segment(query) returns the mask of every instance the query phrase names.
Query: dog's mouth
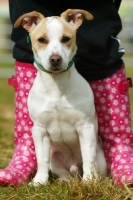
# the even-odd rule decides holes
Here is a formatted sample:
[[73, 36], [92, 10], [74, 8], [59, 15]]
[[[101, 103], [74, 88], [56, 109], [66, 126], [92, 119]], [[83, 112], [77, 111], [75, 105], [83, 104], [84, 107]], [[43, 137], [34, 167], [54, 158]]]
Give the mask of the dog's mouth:
[[61, 72], [63, 70], [60, 64], [58, 65], [51, 65], [50, 70], [52, 72]]
[[41, 65], [35, 58], [34, 56], [34, 62], [36, 66], [37, 67], [41, 70], [48, 73], [60, 73], [65, 71], [72, 67], [73, 63], [74, 63], [73, 58], [70, 62], [69, 60], [69, 63], [63, 62], [61, 59], [61, 62], [50, 62], [45, 65], [47, 66], [45, 69], [44, 65]]
[[54, 63], [50, 63], [50, 66], [49, 71], [52, 73], [58, 73], [63, 72], [70, 69], [73, 65], [74, 62], [73, 57], [72, 60], [68, 63], [60, 61], [62, 62], [57, 64], [58, 63], [54, 64], [56, 63], [52, 64]]

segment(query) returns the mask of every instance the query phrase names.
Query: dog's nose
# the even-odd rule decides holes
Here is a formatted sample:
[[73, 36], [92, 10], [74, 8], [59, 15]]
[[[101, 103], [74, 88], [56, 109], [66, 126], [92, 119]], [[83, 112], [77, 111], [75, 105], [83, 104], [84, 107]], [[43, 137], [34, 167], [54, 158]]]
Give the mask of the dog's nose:
[[50, 63], [54, 66], [56, 66], [60, 64], [62, 60], [61, 56], [55, 54], [51, 56], [49, 60], [50, 60]]

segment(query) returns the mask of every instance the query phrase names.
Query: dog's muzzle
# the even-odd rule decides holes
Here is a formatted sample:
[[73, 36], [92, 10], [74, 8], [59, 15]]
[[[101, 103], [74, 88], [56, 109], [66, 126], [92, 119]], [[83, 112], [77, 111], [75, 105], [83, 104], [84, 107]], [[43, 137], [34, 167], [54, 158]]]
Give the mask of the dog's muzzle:
[[61, 66], [62, 60], [61, 56], [57, 55], [52, 55], [49, 60], [49, 61], [51, 65], [51, 67], [50, 67], [52, 71], [60, 71], [61, 70]]
[[52, 66], [58, 66], [62, 61], [62, 60], [61, 56], [57, 55], [52, 55], [49, 60]]
[[51, 71], [53, 70], [49, 71], [47, 70], [38, 62], [37, 61], [35, 58], [35, 55], [34, 58], [34, 62], [39, 69], [45, 72], [50, 73], [60, 73], [70, 69], [73, 65], [74, 61], [73, 57], [71, 61], [69, 61], [67, 68], [64, 70], [63, 71], [58, 69], [58, 71], [53, 71], [55, 70]]

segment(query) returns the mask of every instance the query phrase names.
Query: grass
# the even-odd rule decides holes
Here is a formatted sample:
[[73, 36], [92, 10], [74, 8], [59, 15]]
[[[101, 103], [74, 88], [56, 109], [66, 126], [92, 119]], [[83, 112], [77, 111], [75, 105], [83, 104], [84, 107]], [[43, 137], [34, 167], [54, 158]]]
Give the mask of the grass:
[[[59, 183], [54, 180], [46, 186], [40, 186], [36, 188], [30, 187], [26, 184], [19, 187], [15, 187], [7, 186], [9, 187], [0, 186], [0, 199], [3, 200], [133, 200], [133, 188], [125, 186], [123, 187], [119, 187], [112, 184], [111, 178], [107, 178], [106, 180], [103, 180], [99, 177], [97, 180], [89, 182], [84, 183], [75, 179], [71, 179], [69, 183], [63, 184]], [[0, 168], [6, 167], [10, 160], [12, 156], [13, 150], [13, 146], [14, 112], [14, 89], [8, 85], [6, 79], [0, 79]], [[131, 88], [130, 91], [131, 104], [132, 118], [133, 123], [133, 88]], [[127, 66], [127, 75], [133, 78], [133, 68]]]
[[125, 187], [124, 189], [120, 187], [112, 185], [110, 179], [102, 180], [100, 179], [102, 178], [98, 178], [97, 181], [87, 181], [86, 183], [79, 181], [76, 179], [70, 179], [70, 181], [71, 182], [62, 184], [55, 181], [52, 183], [50, 183], [45, 186], [41, 185], [37, 187], [28, 186], [25, 184], [20, 187], [12, 187], [10, 186], [6, 187], [2, 187], [0, 190], [0, 196], [2, 200], [54, 200], [132, 200], [133, 198], [133, 188], [131, 188]]
[[13, 147], [13, 143], [14, 121], [14, 89], [11, 87], [9, 87], [6, 79], [0, 79], [0, 150], [1, 157], [0, 155], [0, 168], [5, 167], [5, 165], [9, 162], [12, 155]]
[[0, 68], [14, 68], [14, 64], [2, 63], [0, 64]]

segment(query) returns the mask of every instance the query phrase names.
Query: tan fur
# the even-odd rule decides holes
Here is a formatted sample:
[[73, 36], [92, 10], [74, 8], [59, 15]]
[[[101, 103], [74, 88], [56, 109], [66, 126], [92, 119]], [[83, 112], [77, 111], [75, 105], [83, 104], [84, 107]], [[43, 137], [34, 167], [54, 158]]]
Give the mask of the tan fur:
[[68, 23], [63, 19], [65, 18], [60, 18], [59, 21], [64, 24], [63, 27], [63, 32], [62, 37], [66, 36], [64, 37], [70, 37], [71, 39], [71, 41], [66, 44], [71, 51], [74, 51], [76, 40], [76, 32], [75, 28], [69, 26]]
[[37, 18], [37, 21], [39, 21], [45, 17], [40, 13], [35, 11], [32, 12], [24, 14], [18, 18], [14, 25], [14, 28], [16, 28], [21, 25], [24, 27], [22, 28], [24, 28], [29, 32], [33, 30], [31, 29], [30, 28], [30, 24], [28, 24], [28, 21], [31, 16], [33, 16]]
[[71, 17], [76, 14], [77, 14], [77, 17], [75, 19], [75, 24], [74, 22], [75, 28], [79, 28], [79, 27], [82, 23], [84, 19], [91, 20], [95, 19], [93, 17], [88, 11], [76, 9], [68, 9], [68, 10], [62, 13], [61, 16], [62, 17], [66, 19], [67, 21], [71, 20]]
[[[46, 24], [48, 20], [47, 18], [43, 18], [39, 25], [38, 25], [37, 29], [34, 29], [30, 34], [31, 39], [32, 43], [32, 46], [34, 46], [34, 51], [35, 53], [39, 51], [40, 48], [45, 48], [43, 49], [47, 48], [47, 46], [49, 43], [49, 38], [46, 31]], [[37, 40], [40, 38], [43, 37], [46, 39], [47, 43], [43, 44], [40, 44]]]

